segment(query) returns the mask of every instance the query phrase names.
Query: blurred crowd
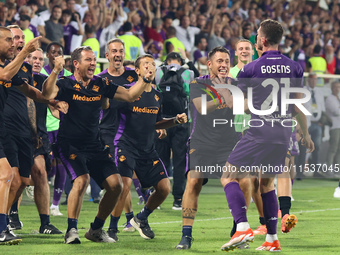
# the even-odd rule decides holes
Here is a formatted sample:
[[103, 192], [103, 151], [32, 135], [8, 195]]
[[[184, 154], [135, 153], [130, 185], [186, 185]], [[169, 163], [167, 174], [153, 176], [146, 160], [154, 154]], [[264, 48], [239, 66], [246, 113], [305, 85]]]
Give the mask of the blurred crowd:
[[205, 65], [207, 60], [207, 52], [217, 46], [224, 46], [231, 51], [232, 67], [237, 61], [234, 56], [236, 42], [241, 38], [249, 39], [254, 44], [259, 23], [268, 18], [278, 20], [283, 26], [285, 30], [285, 35], [281, 43], [280, 50], [285, 54], [301, 64], [306, 72], [310, 67], [308, 60], [315, 56], [322, 57], [326, 62], [326, 69], [324, 73], [336, 74], [340, 72], [340, 40], [339, 25], [340, 17], [339, 0], [322, 0], [318, 1], [294, 0], [201, 0], [195, 1], [185, 0], [115, 0], [109, 1], [90, 0], [2, 0], [0, 4], [0, 23], [2, 27], [12, 24], [18, 24], [24, 32], [27, 41], [40, 34], [43, 51], [51, 41], [56, 41], [64, 45], [64, 54], [68, 55], [77, 47], [89, 44], [100, 57], [105, 57], [105, 43], [113, 38], [119, 37], [126, 42], [126, 60], [134, 60], [141, 54], [150, 53], [156, 58], [163, 60], [168, 53], [174, 51], [180, 52], [185, 51], [186, 57], [199, 65]]

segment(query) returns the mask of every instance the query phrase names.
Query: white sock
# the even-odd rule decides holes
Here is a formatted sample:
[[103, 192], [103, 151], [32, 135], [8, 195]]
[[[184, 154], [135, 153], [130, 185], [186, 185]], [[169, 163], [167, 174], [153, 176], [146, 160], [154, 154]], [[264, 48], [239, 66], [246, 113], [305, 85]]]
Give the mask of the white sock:
[[249, 227], [250, 229], [250, 226], [248, 222], [240, 222], [242, 223], [238, 223], [237, 226], [236, 231], [246, 231]]
[[266, 242], [272, 243], [276, 240], [278, 240], [277, 234], [267, 234], [266, 237]]
[[51, 209], [55, 208], [58, 209], [59, 209], [59, 205], [54, 205], [52, 204], [50, 208]]

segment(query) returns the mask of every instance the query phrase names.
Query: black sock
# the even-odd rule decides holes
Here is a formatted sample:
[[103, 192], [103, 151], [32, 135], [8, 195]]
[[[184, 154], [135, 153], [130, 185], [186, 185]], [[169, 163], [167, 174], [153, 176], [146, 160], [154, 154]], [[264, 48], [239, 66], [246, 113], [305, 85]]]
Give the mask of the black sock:
[[259, 217], [260, 224], [262, 225], [266, 225], [266, 222], [264, 217]]
[[280, 198], [279, 196], [279, 201], [280, 209], [282, 213], [282, 217], [287, 214], [289, 214], [291, 206], [291, 197], [287, 196], [281, 196]]
[[231, 237], [236, 233], [237, 225], [235, 221], [233, 221], [233, 227], [230, 233], [230, 237]]

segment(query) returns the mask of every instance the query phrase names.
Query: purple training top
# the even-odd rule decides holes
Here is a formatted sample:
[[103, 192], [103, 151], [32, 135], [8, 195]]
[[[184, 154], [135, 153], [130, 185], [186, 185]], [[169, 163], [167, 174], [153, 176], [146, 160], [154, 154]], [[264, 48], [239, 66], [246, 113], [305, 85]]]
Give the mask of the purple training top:
[[[299, 63], [295, 62], [283, 55], [278, 51], [268, 51], [263, 53], [262, 57], [244, 66], [244, 67], [240, 72], [238, 77], [239, 81], [238, 86], [243, 92], [247, 92], [247, 87], [253, 87], [252, 98], [254, 108], [258, 110], [265, 110], [270, 108], [273, 96], [277, 96], [278, 100], [278, 106], [275, 112], [268, 116], [261, 116], [251, 113], [251, 126], [248, 130], [245, 136], [248, 140], [253, 140], [259, 143], [282, 144], [288, 144], [291, 135], [292, 125], [290, 121], [284, 121], [284, 125], [289, 127], [285, 127], [282, 125], [282, 121], [288, 119], [292, 119], [292, 105], [289, 105], [287, 115], [283, 116], [281, 114], [281, 88], [286, 87], [303, 87], [303, 71]], [[277, 95], [273, 95], [273, 88], [277, 87], [278, 91]], [[292, 98], [294, 94], [289, 95]], [[263, 120], [263, 126], [260, 125]], [[253, 127], [255, 126], [262, 126], [260, 127]]]

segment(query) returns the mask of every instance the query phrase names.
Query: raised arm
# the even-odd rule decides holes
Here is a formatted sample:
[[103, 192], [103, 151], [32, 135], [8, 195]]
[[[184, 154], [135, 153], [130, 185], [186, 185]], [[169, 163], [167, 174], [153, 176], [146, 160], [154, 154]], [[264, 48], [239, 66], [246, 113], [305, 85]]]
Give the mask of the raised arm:
[[48, 78], [45, 81], [43, 85], [42, 95], [47, 99], [53, 99], [57, 96], [59, 89], [59, 88], [56, 84], [58, 78], [58, 74], [60, 73], [63, 68], [63, 67], [65, 64], [64, 58], [61, 56], [59, 56], [55, 58], [55, 66]]
[[0, 75], [0, 80], [3, 81], [8, 81], [12, 79], [14, 75], [18, 72], [21, 67], [23, 63], [25, 58], [31, 53], [35, 51], [40, 46], [39, 41], [41, 39], [41, 35], [29, 41], [19, 54], [17, 55], [15, 59], [2, 69], [0, 69], [1, 70]]

